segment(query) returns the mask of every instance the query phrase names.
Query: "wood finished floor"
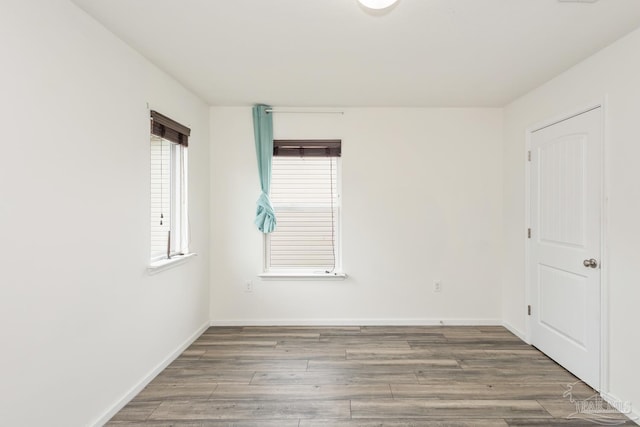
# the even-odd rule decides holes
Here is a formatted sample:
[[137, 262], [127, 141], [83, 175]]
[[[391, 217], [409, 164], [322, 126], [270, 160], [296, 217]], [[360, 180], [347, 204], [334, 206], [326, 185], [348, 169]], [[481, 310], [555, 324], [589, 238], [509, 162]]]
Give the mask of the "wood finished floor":
[[[577, 408], [563, 395], [567, 385], [578, 382], [576, 378], [533, 347], [527, 345], [502, 327], [211, 327], [109, 422], [107, 426], [310, 427], [347, 427], [472, 426], [476, 427], [596, 425], [583, 419], [566, 419]], [[579, 382], [573, 387], [573, 397], [579, 401], [595, 395], [593, 390]], [[619, 414], [620, 425], [625, 424], [625, 417]]]

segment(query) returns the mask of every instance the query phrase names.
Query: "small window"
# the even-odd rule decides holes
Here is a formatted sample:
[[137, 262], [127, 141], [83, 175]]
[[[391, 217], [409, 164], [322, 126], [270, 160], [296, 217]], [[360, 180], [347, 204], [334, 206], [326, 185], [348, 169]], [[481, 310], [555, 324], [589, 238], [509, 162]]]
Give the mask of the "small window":
[[151, 115], [151, 156], [150, 160], [151, 168], [151, 252], [150, 257], [152, 262], [170, 258], [174, 256], [187, 254], [189, 242], [188, 236], [187, 195], [187, 156], [188, 138], [190, 129], [152, 110]]
[[276, 214], [277, 224], [276, 231], [265, 236], [266, 271], [270, 273], [290, 273], [313, 274], [332, 273], [341, 271], [340, 250], [340, 141], [283, 141], [275, 140], [270, 197]]

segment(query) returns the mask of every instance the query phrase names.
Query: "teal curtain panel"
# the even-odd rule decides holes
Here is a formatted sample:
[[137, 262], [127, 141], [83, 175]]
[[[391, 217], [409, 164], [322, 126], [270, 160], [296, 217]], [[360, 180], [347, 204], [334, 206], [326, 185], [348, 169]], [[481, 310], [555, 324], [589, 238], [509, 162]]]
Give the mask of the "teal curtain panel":
[[264, 233], [270, 233], [274, 231], [276, 227], [276, 220], [274, 211], [269, 197], [271, 178], [273, 150], [273, 124], [272, 115], [266, 111], [272, 107], [265, 105], [255, 105], [252, 110], [256, 152], [261, 190], [262, 190], [257, 202], [256, 217], [254, 221], [258, 229]]

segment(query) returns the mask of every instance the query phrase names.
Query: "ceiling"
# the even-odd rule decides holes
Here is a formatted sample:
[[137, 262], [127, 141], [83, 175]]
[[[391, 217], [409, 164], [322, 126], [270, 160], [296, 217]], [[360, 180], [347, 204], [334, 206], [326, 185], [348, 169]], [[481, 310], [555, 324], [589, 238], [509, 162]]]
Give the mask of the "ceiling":
[[403, 0], [383, 13], [368, 12], [354, 0], [72, 0], [115, 34], [211, 105], [244, 105], [266, 103], [277, 106], [381, 106], [496, 107], [503, 106], [640, 26], [640, 0], [601, 0], [595, 3], [567, 3], [554, 0]]

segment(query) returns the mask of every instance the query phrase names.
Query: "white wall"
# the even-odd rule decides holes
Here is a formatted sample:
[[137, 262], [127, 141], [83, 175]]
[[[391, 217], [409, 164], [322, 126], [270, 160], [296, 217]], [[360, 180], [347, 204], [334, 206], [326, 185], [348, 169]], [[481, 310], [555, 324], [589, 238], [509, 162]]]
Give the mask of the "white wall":
[[547, 119], [578, 110], [594, 102], [606, 99], [605, 114], [605, 176], [608, 199], [606, 203], [607, 255], [602, 261], [605, 276], [603, 286], [608, 288], [609, 335], [608, 368], [610, 375], [609, 391], [613, 397], [632, 402], [638, 412], [640, 405], [640, 364], [640, 345], [638, 339], [640, 320], [637, 313], [640, 296], [640, 270], [637, 265], [640, 254], [640, 169], [637, 164], [640, 157], [640, 80], [640, 31], [636, 31], [546, 84], [514, 102], [505, 108], [504, 155], [504, 225], [503, 318], [514, 328], [524, 333], [526, 324], [524, 307], [525, 301], [524, 275], [525, 185], [525, 132], [528, 127]]
[[[254, 228], [253, 219], [259, 190], [250, 107], [213, 107], [211, 111], [211, 192], [211, 310], [213, 322], [218, 324], [313, 323], [432, 323], [442, 320], [446, 323], [500, 323], [500, 274], [496, 266], [500, 264], [502, 111], [498, 109], [347, 109], [344, 115], [308, 114], [279, 114], [274, 117], [274, 138], [341, 138], [343, 142], [342, 173], [343, 265], [349, 277], [346, 281], [268, 281], [255, 278], [262, 268], [263, 247], [261, 234]], [[442, 280], [444, 290], [440, 295], [433, 292], [433, 280]], [[245, 293], [243, 284], [253, 279], [255, 292]]]
[[[3, 0], [0, 16], [2, 39], [0, 46], [0, 116], [2, 132], [0, 162], [0, 326], [0, 426], [85, 426], [99, 421], [156, 367], [208, 322], [208, 243], [209, 199], [208, 107], [66, 0]], [[149, 252], [149, 122], [146, 104], [193, 128], [190, 149], [190, 200], [193, 249], [201, 255], [186, 264], [154, 276], [146, 274]]]

